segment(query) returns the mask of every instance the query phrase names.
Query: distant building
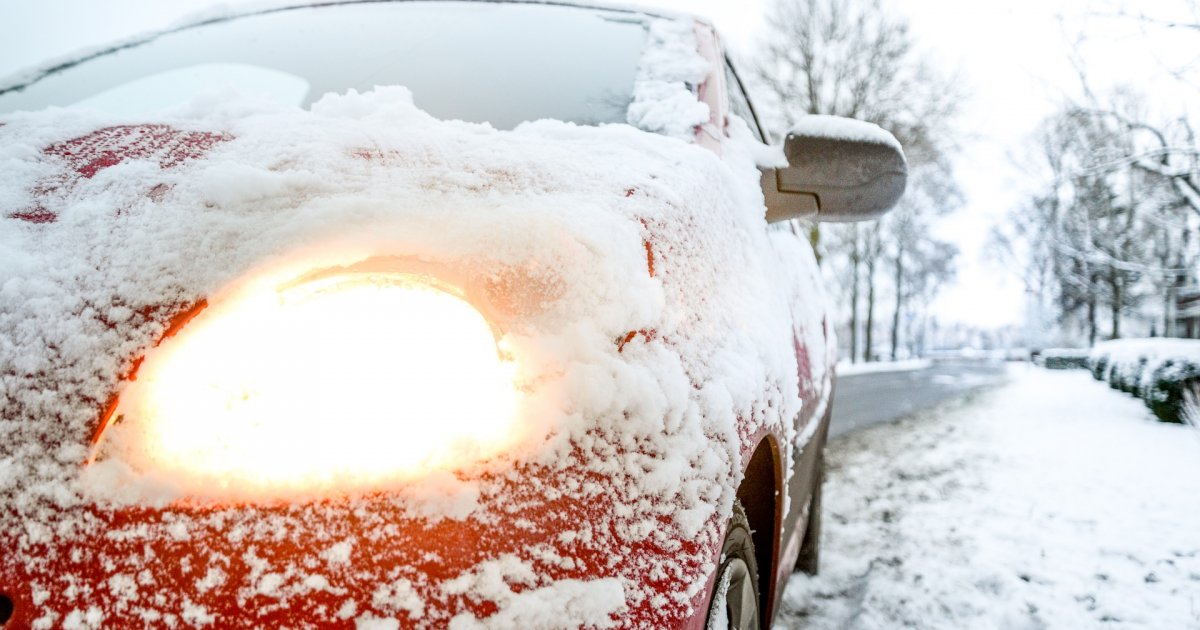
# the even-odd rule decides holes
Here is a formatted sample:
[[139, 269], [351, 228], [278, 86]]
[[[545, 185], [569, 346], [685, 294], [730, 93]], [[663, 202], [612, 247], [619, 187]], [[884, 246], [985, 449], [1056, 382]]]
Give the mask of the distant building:
[[1177, 337], [1200, 339], [1200, 287], [1189, 287], [1179, 291], [1176, 302], [1175, 317], [1175, 333]]

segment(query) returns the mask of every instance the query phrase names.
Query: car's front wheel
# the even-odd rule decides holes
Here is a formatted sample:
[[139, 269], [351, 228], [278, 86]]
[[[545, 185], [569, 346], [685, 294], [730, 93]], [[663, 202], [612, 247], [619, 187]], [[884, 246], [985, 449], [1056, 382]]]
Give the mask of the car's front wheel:
[[760, 630], [759, 592], [757, 566], [749, 523], [741, 504], [736, 502], [722, 549], [721, 560], [711, 598], [706, 627], [710, 630]]

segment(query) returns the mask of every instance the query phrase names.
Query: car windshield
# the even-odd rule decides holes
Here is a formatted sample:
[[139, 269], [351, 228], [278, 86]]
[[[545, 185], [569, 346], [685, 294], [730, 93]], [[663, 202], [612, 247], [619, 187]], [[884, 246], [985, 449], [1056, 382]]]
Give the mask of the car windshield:
[[327, 92], [368, 91], [376, 86], [403, 85], [412, 91], [415, 104], [438, 118], [490, 123], [505, 130], [525, 121], [549, 118], [591, 125], [624, 121], [646, 35], [645, 18], [639, 14], [576, 7], [484, 2], [389, 2], [286, 9], [213, 22], [171, 32], [54, 71], [29, 84], [0, 91], [0, 113], [57, 106], [83, 106], [124, 115], [138, 115], [189, 102], [198, 95], [233, 88], [239, 92], [305, 108]]

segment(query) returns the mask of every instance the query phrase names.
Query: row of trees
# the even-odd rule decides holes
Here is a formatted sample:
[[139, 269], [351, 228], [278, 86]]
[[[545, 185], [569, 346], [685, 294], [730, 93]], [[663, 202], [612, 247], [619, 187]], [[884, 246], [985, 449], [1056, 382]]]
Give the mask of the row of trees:
[[[1196, 286], [1200, 272], [1200, 147], [1192, 111], [1168, 118], [1156, 118], [1145, 96], [1127, 88], [1100, 95], [1090, 88], [1085, 64], [1079, 63], [1083, 97], [1068, 102], [1046, 120], [1035, 137], [1029, 173], [1047, 183], [1012, 212], [1007, 224], [994, 232], [996, 250], [1022, 269], [1028, 292], [1037, 306], [1033, 316], [1043, 320], [1043, 329], [1057, 329], [1060, 338], [1043, 340], [1048, 343], [1085, 341], [1090, 345], [1103, 338], [1177, 334], [1175, 305], [1180, 292]], [[1163, 24], [1144, 15], [1121, 14], [1125, 17], [1168, 28], [1193, 28], [1200, 36], [1200, 22]]]
[[[814, 224], [810, 233], [824, 267], [843, 294], [839, 303], [846, 307], [844, 328], [851, 360], [917, 355], [924, 346], [930, 306], [940, 288], [954, 277], [957, 247], [932, 236], [932, 223], [963, 203], [949, 160], [955, 150], [953, 125], [961, 98], [955, 83], [934, 70], [926, 58], [916, 50], [907, 22], [882, 6], [880, 0], [776, 0], [768, 15], [768, 31], [752, 64], [752, 83], [769, 102], [763, 113], [764, 123], [778, 138], [802, 116], [814, 114], [844, 116], [874, 123], [893, 133], [905, 148], [910, 174], [908, 191], [896, 209], [881, 220], [860, 224]], [[885, 344], [878, 337], [880, 331], [890, 334]]]

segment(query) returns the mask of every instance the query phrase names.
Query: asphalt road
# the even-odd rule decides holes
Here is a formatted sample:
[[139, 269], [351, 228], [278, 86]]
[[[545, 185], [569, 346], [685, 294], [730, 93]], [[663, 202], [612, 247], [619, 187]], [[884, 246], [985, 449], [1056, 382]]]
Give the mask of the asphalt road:
[[981, 388], [993, 386], [1004, 382], [1006, 369], [1003, 361], [976, 359], [937, 359], [928, 369], [843, 375], [838, 377], [829, 435], [835, 436], [884, 422], [890, 422]]

